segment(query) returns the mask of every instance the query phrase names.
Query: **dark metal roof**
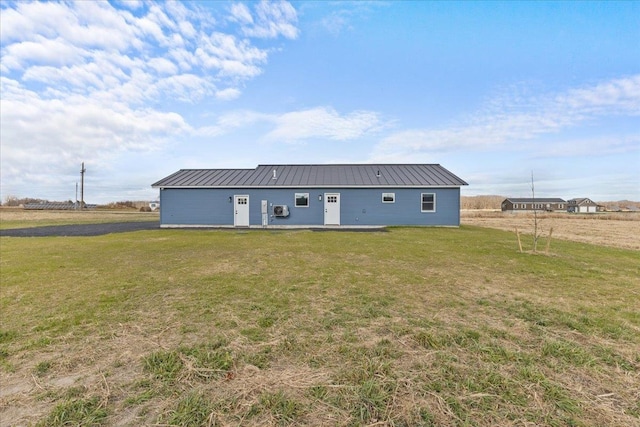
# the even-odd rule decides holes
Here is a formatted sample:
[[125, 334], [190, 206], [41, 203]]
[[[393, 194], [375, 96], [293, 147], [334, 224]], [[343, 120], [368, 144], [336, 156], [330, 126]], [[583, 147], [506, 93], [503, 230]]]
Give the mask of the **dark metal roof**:
[[509, 201], [513, 203], [567, 203], [566, 201], [560, 198], [539, 198], [535, 197], [537, 198], [509, 198], [505, 199], [505, 201]]
[[[79, 202], [76, 204], [72, 202], [44, 202], [40, 203], [29, 203], [23, 205], [23, 209], [28, 210], [75, 210], [80, 208]], [[98, 206], [95, 204], [86, 204], [85, 202], [84, 209], [94, 209]]]
[[582, 205], [597, 206], [597, 203], [594, 202], [588, 198], [574, 198], [568, 200], [569, 204], [576, 205]]
[[245, 187], [363, 187], [457, 187], [469, 184], [438, 164], [328, 164], [326, 165], [260, 165], [255, 169], [182, 169], [153, 184], [152, 187], [160, 188]]

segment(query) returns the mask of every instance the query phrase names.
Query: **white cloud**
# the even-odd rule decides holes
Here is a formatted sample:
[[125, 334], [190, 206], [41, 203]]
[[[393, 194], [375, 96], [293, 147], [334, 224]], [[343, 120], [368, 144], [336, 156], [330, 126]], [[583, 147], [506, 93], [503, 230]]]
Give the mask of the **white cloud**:
[[148, 94], [150, 98], [156, 98], [158, 94], [162, 93], [172, 97], [173, 99], [187, 103], [192, 102], [196, 102], [215, 92], [215, 86], [202, 77], [192, 74], [182, 74], [167, 77], [157, 81], [154, 85], [149, 88]]
[[179, 22], [179, 27], [180, 33], [182, 33], [186, 38], [191, 39], [195, 38], [197, 34], [196, 30], [190, 22], [184, 20]]
[[[55, 152], [79, 151], [89, 153], [98, 150], [150, 150], [155, 148], [160, 135], [173, 135], [189, 131], [189, 127], [181, 116], [175, 113], [164, 113], [148, 109], [133, 109], [125, 104], [105, 105], [83, 96], [70, 96], [62, 100], [41, 98], [37, 93], [21, 88], [17, 82], [4, 78], [0, 78], [3, 95], [6, 95], [1, 104], [2, 114], [0, 119], [2, 124], [3, 135], [3, 160], [12, 160], [4, 158], [7, 153], [19, 153], [24, 151], [43, 152], [45, 160], [50, 160]], [[28, 142], [24, 144], [4, 144], [7, 139], [11, 141], [18, 139]], [[34, 156], [33, 160], [37, 161], [40, 156]]]
[[3, 44], [15, 41], [26, 41], [31, 40], [40, 35], [49, 38], [55, 37], [57, 28], [65, 26], [70, 18], [67, 6], [57, 3], [35, 2], [30, 3], [24, 2], [17, 2], [15, 9], [2, 7], [2, 13], [0, 13], [0, 38]]
[[377, 131], [380, 127], [380, 120], [377, 113], [366, 111], [356, 111], [346, 115], [341, 115], [333, 109], [324, 107], [320, 107], [312, 109], [287, 113], [274, 117], [275, 128], [266, 135], [269, 140], [292, 142], [313, 138], [325, 138], [342, 141], [355, 139], [367, 133]]
[[42, 99], [35, 93], [22, 89], [14, 82], [2, 78], [2, 93], [11, 95], [10, 99], [4, 98], [0, 106], [0, 125], [3, 137], [2, 148], [2, 191], [4, 195], [20, 193], [17, 189], [26, 188], [33, 194], [44, 191], [44, 197], [54, 197], [61, 183], [69, 179], [69, 171], [75, 171], [82, 160], [90, 161], [95, 168], [107, 171], [118, 156], [126, 152], [152, 152], [163, 146], [166, 141], [190, 133], [190, 128], [181, 116], [175, 113], [165, 113], [146, 108], [132, 109], [123, 104], [106, 106], [83, 96], [71, 96], [63, 101], [55, 99]]
[[625, 114], [640, 115], [640, 74], [626, 78], [616, 79], [598, 84], [591, 87], [581, 88], [570, 90], [565, 94], [560, 94], [555, 100], [559, 109], [571, 112], [578, 117], [604, 114], [608, 115]]
[[343, 115], [328, 107], [317, 107], [315, 108], [278, 114], [270, 114], [251, 111], [238, 111], [221, 115], [213, 126], [202, 127], [195, 131], [200, 135], [217, 136], [222, 135], [244, 127], [250, 127], [260, 124], [266, 126], [265, 140], [271, 142], [296, 143], [318, 138], [340, 141], [354, 140], [364, 135], [377, 132], [384, 127], [378, 114], [371, 111], [356, 111]]
[[[269, 49], [255, 46], [249, 38], [240, 39], [233, 34], [210, 30], [214, 18], [194, 5], [192, 10], [177, 2], [147, 5], [146, 9], [137, 7], [139, 17], [132, 15], [130, 11], [112, 7], [108, 2], [76, 2], [67, 4], [51, 3], [18, 3], [15, 8], [2, 9], [2, 58], [1, 69], [4, 75], [23, 72], [28, 79], [45, 83], [51, 78], [57, 85], [64, 84], [70, 90], [82, 90], [86, 83], [96, 78], [77, 78], [83, 74], [96, 74], [91, 66], [102, 61], [100, 79], [107, 79], [106, 74], [110, 71], [119, 74], [117, 80], [121, 80], [123, 72], [130, 76], [140, 72], [151, 74], [174, 75], [184, 72], [201, 75], [207, 86], [214, 84], [220, 90], [231, 88], [238, 89], [241, 82], [259, 75], [268, 57]], [[257, 24], [244, 35], [251, 37], [267, 37], [262, 28], [270, 28], [268, 37], [291, 36], [298, 33], [295, 27], [295, 11], [287, 2], [256, 4]], [[121, 61], [137, 56], [141, 61]], [[70, 75], [69, 81], [61, 81], [64, 75]], [[103, 67], [105, 61], [110, 61], [112, 66]], [[245, 10], [240, 6], [234, 6], [233, 10]]]
[[568, 90], [558, 95], [544, 96], [532, 96], [513, 102], [502, 99], [491, 103], [491, 109], [471, 118], [463, 123], [440, 129], [413, 129], [395, 133], [387, 137], [374, 149], [373, 156], [374, 160], [410, 157], [416, 154], [437, 151], [476, 150], [485, 150], [507, 145], [515, 147], [523, 142], [544, 134], [552, 134], [575, 126], [585, 121], [596, 120], [602, 116], [615, 116], [619, 115], [634, 116], [640, 115], [640, 75], [617, 79], [582, 88]]
[[245, 4], [240, 3], [236, 3], [231, 6], [230, 12], [232, 20], [241, 24], [253, 24], [253, 18], [249, 9]]
[[195, 56], [203, 67], [209, 69], [219, 70], [219, 75], [222, 76], [245, 78], [255, 77], [261, 73], [261, 69], [258, 65], [267, 60], [267, 53], [264, 51], [253, 46], [245, 40], [239, 40], [231, 35], [216, 32], [207, 37], [202, 37], [198, 47], [195, 52]]
[[127, 11], [119, 11], [111, 7], [106, 2], [80, 2], [70, 5], [61, 3], [43, 2], [17, 3], [16, 9], [4, 9], [0, 15], [2, 45], [16, 41], [21, 42], [33, 41], [40, 44], [44, 40], [61, 40], [70, 45], [87, 48], [113, 50], [122, 50], [127, 48], [134, 38], [135, 28], [127, 23], [132, 20], [132, 15]]
[[272, 47], [262, 39], [259, 46], [254, 43], [255, 38], [294, 37], [297, 33], [295, 11], [287, 2], [256, 4], [254, 23], [242, 17], [242, 7], [231, 8], [242, 27], [228, 30], [215, 19], [210, 10], [197, 3], [165, 2], [125, 2], [29, 2], [3, 3], [0, 15], [0, 45], [2, 153], [1, 181], [3, 193], [27, 179], [31, 182], [50, 181], [55, 171], [63, 171], [90, 155], [96, 163], [106, 163], [125, 152], [154, 150], [179, 136], [196, 132], [177, 111], [177, 103], [193, 104], [209, 96], [221, 103], [240, 97], [244, 82], [262, 73]]
[[221, 100], [229, 101], [237, 98], [241, 95], [241, 91], [235, 88], [228, 88], [219, 91], [216, 93], [216, 97]]
[[336, 36], [340, 35], [343, 31], [352, 29], [351, 20], [352, 11], [341, 10], [332, 12], [329, 16], [324, 17], [321, 22], [321, 24], [331, 35]]
[[283, 1], [271, 1], [263, 0], [255, 6], [255, 19], [247, 7], [241, 4], [234, 4], [231, 9], [232, 15], [232, 20], [241, 24], [243, 33], [247, 36], [251, 37], [266, 38], [275, 38], [281, 36], [291, 39], [295, 39], [298, 35], [297, 20], [297, 12], [290, 3]]
[[152, 58], [146, 63], [159, 74], [174, 75], [178, 73], [178, 69], [175, 63], [165, 58]]
[[3, 57], [3, 63], [9, 70], [14, 69], [24, 69], [35, 64], [46, 64], [54, 66], [59, 66], [81, 62], [86, 53], [84, 49], [70, 44], [64, 40], [59, 38], [53, 39], [46, 39], [39, 37], [34, 41], [25, 41], [13, 44], [4, 49]]
[[[320, 19], [317, 25], [333, 36], [338, 38], [342, 33], [352, 31], [357, 23], [368, 20], [372, 13], [377, 9], [384, 8], [388, 8], [392, 3], [381, 1], [358, 1], [356, 2], [332, 2], [328, 13]], [[312, 8], [316, 5], [312, 2], [308, 2], [304, 4], [305, 8]]]

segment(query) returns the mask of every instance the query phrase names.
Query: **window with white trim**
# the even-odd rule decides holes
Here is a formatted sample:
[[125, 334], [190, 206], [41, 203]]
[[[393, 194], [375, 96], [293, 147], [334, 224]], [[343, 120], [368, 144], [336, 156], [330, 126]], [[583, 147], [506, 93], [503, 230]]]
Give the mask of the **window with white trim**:
[[309, 193], [295, 193], [295, 207], [309, 207]]
[[436, 197], [435, 193], [421, 193], [421, 212], [435, 212], [436, 210]]
[[395, 193], [382, 193], [382, 203], [395, 203]]
[[298, 208], [308, 208], [309, 206], [309, 193], [296, 193], [295, 207]]

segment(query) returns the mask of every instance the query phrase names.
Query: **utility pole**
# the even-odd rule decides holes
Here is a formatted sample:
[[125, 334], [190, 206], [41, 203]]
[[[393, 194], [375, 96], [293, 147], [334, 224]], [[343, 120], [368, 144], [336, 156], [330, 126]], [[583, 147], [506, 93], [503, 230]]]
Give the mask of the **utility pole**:
[[83, 198], [84, 192], [84, 175], [86, 171], [85, 167], [84, 166], [84, 162], [82, 162], [82, 165], [80, 173], [81, 173], [81, 195], [80, 208], [81, 210], [84, 209], [84, 196]]

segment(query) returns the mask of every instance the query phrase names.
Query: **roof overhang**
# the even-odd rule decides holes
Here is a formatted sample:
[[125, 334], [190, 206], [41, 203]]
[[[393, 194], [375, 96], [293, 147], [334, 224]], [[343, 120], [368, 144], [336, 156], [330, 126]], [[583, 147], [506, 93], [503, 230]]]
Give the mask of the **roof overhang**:
[[[370, 189], [383, 188], [387, 189], [392, 188], [459, 188], [463, 185], [377, 185], [373, 186], [353, 185], [339, 185], [323, 185], [322, 186], [314, 185], [296, 186], [290, 185], [276, 186], [278, 185], [264, 186], [152, 186], [152, 188], [167, 189], [240, 189], [244, 190], [255, 189], [338, 189], [342, 188], [357, 189]], [[465, 183], [464, 185], [469, 185]]]

